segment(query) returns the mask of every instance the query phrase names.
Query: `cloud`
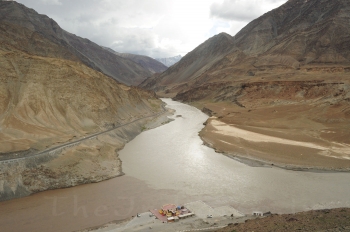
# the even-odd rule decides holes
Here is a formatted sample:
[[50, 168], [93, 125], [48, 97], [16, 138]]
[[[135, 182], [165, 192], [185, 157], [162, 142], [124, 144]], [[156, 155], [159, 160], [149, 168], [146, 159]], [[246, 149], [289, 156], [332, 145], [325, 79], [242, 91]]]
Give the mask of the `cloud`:
[[44, 3], [46, 5], [60, 5], [63, 4], [59, 1], [61, 0], [40, 0], [40, 2]]
[[[269, 10], [274, 6], [281, 4], [282, 0], [261, 0], [257, 2], [267, 7], [258, 7], [254, 0], [235, 1], [221, 0], [127, 0], [31, 0], [16, 0], [28, 7], [32, 8], [41, 14], [45, 14], [52, 18], [65, 30], [103, 46], [109, 47], [119, 52], [131, 53], [150, 56], [154, 58], [168, 57], [178, 55], [184, 55], [189, 52], [209, 38], [223, 31], [233, 35], [250, 20]], [[235, 17], [232, 18], [232, 10], [236, 10]]]
[[210, 12], [212, 17], [214, 17], [226, 20], [245, 22], [248, 22], [260, 16], [270, 10], [276, 8], [286, 2], [286, 0], [267, 0], [263, 1], [259, 0], [225, 0], [221, 3], [213, 3], [210, 8]]

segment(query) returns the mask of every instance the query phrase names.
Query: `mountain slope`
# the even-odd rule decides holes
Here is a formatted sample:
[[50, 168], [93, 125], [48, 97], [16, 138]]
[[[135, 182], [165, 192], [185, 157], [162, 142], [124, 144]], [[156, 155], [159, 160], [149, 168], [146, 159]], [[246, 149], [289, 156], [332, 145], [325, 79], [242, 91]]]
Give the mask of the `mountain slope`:
[[107, 50], [121, 57], [131, 60], [136, 63], [140, 65], [152, 73], [160, 73], [166, 70], [168, 68], [160, 62], [150, 57], [140, 55], [125, 53], [119, 53], [109, 48], [105, 47], [103, 47]]
[[130, 59], [139, 64], [148, 70], [153, 73], [160, 73], [164, 72], [167, 68], [166, 66], [154, 59], [146, 56], [137, 55], [133, 54], [125, 53], [121, 53], [120, 56], [125, 58]]
[[197, 77], [204, 73], [210, 67], [222, 58], [231, 51], [233, 44], [233, 38], [229, 35], [225, 33], [222, 33], [209, 39], [200, 45], [195, 49], [182, 58], [179, 62], [172, 66], [163, 73], [159, 75], [154, 76], [145, 80], [145, 81], [139, 85], [144, 88], [159, 91], [167, 89], [167, 91], [176, 92], [180, 91], [183, 87], [183, 85], [188, 85]]
[[[18, 33], [25, 33], [27, 37], [25, 41], [18, 38], [14, 37], [13, 43], [17, 43], [17, 45], [22, 45], [22, 51], [48, 57], [69, 59], [75, 61], [81, 61], [86, 65], [98, 71], [100, 71], [127, 85], [136, 85], [152, 74], [152, 73], [138, 64], [128, 59], [125, 59], [110, 52], [104, 49], [98, 45], [86, 39], [81, 38], [60, 28], [56, 22], [44, 15], [39, 15], [35, 11], [15, 2], [1, 2], [0, 15], [0, 21], [5, 31], [8, 24], [16, 24], [11, 28]], [[59, 47], [63, 50], [57, 53], [57, 51], [42, 45], [48, 43], [55, 48]]]
[[344, 56], [345, 60], [349, 58], [349, 48], [347, 44], [349, 37], [349, 30], [347, 27], [349, 15], [349, 2], [343, 0], [327, 1], [314, 1], [292, 0], [283, 5], [279, 8], [270, 12], [251, 22], [235, 36], [237, 46], [243, 51], [247, 53], [258, 54], [266, 53], [273, 54], [278, 54], [280, 53], [287, 54], [298, 60], [303, 60], [303, 64], [311, 62], [315, 62], [326, 63], [326, 62], [337, 63], [342, 61], [332, 59], [333, 57], [329, 57], [329, 59], [322, 59], [320, 56], [324, 58], [324, 54], [337, 53]]
[[[348, 66], [350, 62], [349, 31], [348, 24], [350, 7], [348, 2], [344, 0], [326, 1], [317, 1], [291, 0], [280, 7], [254, 20], [233, 37], [226, 35], [230, 43], [226, 44], [219, 41], [214, 42], [219, 49], [214, 59], [200, 49], [207, 46], [215, 37], [205, 42], [183, 58], [181, 67], [170, 69], [160, 76], [150, 78], [140, 85], [157, 91], [166, 89], [174, 94], [187, 89], [182, 86], [190, 86], [196, 83], [203, 83], [211, 80], [215, 81], [218, 77], [222, 80], [232, 80], [233, 76], [248, 79], [256, 74], [274, 75], [272, 70], [295, 73], [301, 69], [308, 70], [313, 67], [328, 65], [343, 65]], [[173, 87], [180, 82], [185, 84], [177, 89]], [[199, 72], [193, 71], [193, 65], [196, 70], [203, 70]], [[205, 54], [209, 59], [200, 57]]]
[[1, 73], [0, 110], [1, 128], [0, 137], [5, 138], [0, 141], [0, 153], [15, 152], [31, 149], [41, 150], [59, 141], [69, 140], [83, 135], [105, 130], [126, 122], [139, 115], [151, 115], [154, 110], [147, 101], [156, 101], [153, 94], [135, 88], [131, 88], [118, 83], [112, 79], [80, 63], [62, 59], [34, 56], [15, 50], [9, 51], [1, 49]]
[[[22, 17], [10, 17], [27, 11], [24, 6], [13, 2], [1, 2], [0, 7], [1, 14], [0, 33], [0, 193], [0, 201], [24, 196], [49, 189], [62, 188], [109, 179], [123, 174], [121, 164], [117, 152], [129, 141], [141, 132], [142, 128], [148, 121], [163, 111], [161, 101], [157, 99], [154, 93], [135, 87], [130, 87], [118, 82], [114, 79], [86, 65], [81, 59], [88, 57], [76, 55], [66, 41], [60, 39], [56, 32], [65, 34], [53, 21], [30, 10], [31, 18], [35, 23], [26, 20]], [[91, 135], [108, 131], [110, 132], [93, 136]], [[41, 24], [45, 25], [46, 31], [42, 30]], [[86, 135], [92, 138], [85, 139]], [[48, 22], [52, 23], [50, 28]], [[92, 51], [90, 46], [88, 52]]]

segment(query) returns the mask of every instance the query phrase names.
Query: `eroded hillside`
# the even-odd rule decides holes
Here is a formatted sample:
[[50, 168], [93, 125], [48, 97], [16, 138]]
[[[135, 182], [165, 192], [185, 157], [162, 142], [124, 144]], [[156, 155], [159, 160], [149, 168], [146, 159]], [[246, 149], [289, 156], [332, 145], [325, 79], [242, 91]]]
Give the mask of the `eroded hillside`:
[[[15, 2], [1, 2], [0, 47], [0, 192], [0, 201], [25, 196], [33, 193], [50, 189], [62, 188], [109, 179], [123, 174], [121, 163], [117, 152], [129, 141], [140, 133], [149, 120], [159, 115], [164, 111], [162, 101], [156, 98], [155, 93], [140, 88], [127, 86], [104, 74], [101, 66], [85, 55], [94, 52], [95, 57], [106, 55], [99, 46], [88, 41], [81, 43], [81, 38], [73, 36], [78, 44], [86, 53], [80, 53], [78, 48], [74, 51], [64, 38], [66, 34], [54, 21], [33, 11]], [[130, 78], [130, 72], [139, 73], [138, 66], [131, 61], [123, 62], [133, 64], [126, 71], [115, 58], [108, 60], [108, 56], [116, 56], [108, 52], [106, 58], [109, 62], [116, 62], [113, 67], [125, 74], [122, 78]]]
[[2, 153], [22, 151], [30, 149], [41, 150], [59, 142], [63, 142], [84, 135], [109, 129], [138, 118], [150, 115], [160, 111], [160, 100], [155, 99], [155, 94], [132, 87], [127, 87], [80, 63], [60, 59], [35, 56], [31, 56], [19, 51], [5, 51], [1, 50], [0, 67], [4, 72], [0, 73], [1, 87], [1, 93], [0, 111], [2, 128], [1, 133], [2, 140], [0, 148]]

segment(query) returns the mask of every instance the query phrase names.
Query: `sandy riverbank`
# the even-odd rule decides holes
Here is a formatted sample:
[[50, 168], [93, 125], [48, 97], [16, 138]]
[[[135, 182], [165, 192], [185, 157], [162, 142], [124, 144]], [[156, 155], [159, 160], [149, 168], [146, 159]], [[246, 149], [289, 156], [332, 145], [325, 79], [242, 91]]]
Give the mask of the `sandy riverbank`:
[[[230, 206], [226, 206], [215, 208], [210, 207], [209, 205], [202, 201], [196, 201], [185, 204], [186, 208], [190, 208], [192, 212], [198, 212], [193, 216], [185, 219], [181, 219], [177, 222], [164, 223], [153, 216], [150, 212], [146, 212], [139, 214], [139, 217], [136, 216], [122, 222], [111, 222], [101, 226], [85, 229], [78, 232], [86, 232], [90, 231], [99, 232], [113, 232], [140, 231], [167, 231], [171, 232], [180, 231], [215, 231], [221, 228], [223, 228], [230, 224], [241, 223], [246, 220], [254, 218], [252, 215], [244, 215]], [[211, 218], [207, 217], [212, 214]]]
[[[283, 132], [278, 129], [229, 124], [222, 121], [215, 117], [211, 117], [206, 123], [206, 126], [199, 134], [204, 144], [227, 156], [252, 166], [275, 166], [291, 170], [306, 171], [350, 171], [350, 146], [347, 144], [311, 139], [302, 140], [305, 135], [301, 135], [298, 139], [288, 134], [287, 130]], [[287, 134], [284, 138], [283, 133]]]

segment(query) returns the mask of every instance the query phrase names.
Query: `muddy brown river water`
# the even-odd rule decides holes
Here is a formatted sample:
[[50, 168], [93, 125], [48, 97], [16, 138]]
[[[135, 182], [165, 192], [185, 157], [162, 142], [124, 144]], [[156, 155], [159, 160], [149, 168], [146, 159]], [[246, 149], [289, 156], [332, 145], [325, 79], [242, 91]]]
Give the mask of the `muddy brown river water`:
[[285, 213], [324, 208], [350, 207], [350, 173], [322, 173], [289, 171], [277, 168], [259, 167], [251, 167], [222, 155], [203, 145], [197, 133], [203, 128], [203, 122], [208, 118], [205, 114], [193, 107], [167, 99], [163, 99], [169, 107], [176, 110], [174, 121], [161, 127], [144, 132], [127, 144], [120, 154], [123, 164], [123, 171], [127, 175], [99, 183], [86, 185], [65, 189], [49, 191], [23, 198], [0, 203], [0, 231], [72, 231], [94, 226], [101, 225], [110, 221], [126, 219], [139, 212], [144, 212], [152, 208], [156, 208], [165, 203], [186, 203], [192, 201], [201, 200], [214, 207], [229, 205], [244, 213], [249, 214], [253, 211], [270, 211], [278, 213]]

